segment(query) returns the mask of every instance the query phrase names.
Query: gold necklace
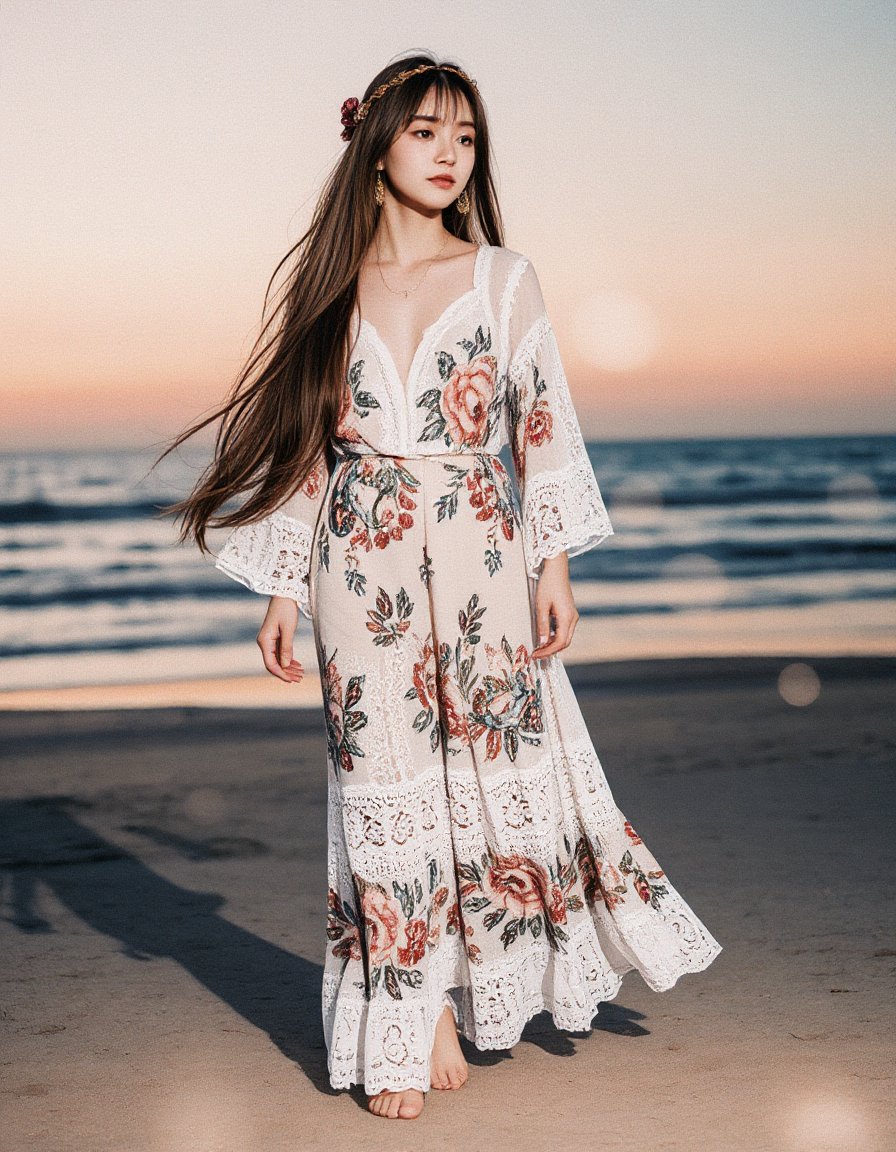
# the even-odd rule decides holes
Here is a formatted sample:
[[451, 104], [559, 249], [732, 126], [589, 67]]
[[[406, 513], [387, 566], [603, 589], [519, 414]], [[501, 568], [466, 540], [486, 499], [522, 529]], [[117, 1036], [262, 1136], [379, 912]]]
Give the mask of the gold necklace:
[[438, 252], [431, 259], [418, 283], [411, 288], [406, 290], [396, 290], [390, 287], [385, 278], [382, 272], [379, 255], [379, 242], [377, 238], [377, 265], [380, 276], [383, 283], [387, 289], [394, 294], [401, 295], [406, 299], [410, 294], [418, 289], [427, 275], [434, 263], [443, 252], [452, 234], [448, 231], [446, 238]]

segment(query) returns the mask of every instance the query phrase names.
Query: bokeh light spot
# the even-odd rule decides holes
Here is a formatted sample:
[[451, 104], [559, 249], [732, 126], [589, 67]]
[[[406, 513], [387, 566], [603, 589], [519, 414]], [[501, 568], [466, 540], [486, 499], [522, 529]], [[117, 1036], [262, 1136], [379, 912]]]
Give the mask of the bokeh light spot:
[[784, 701], [796, 707], [804, 707], [814, 702], [820, 694], [820, 681], [818, 675], [810, 665], [800, 662], [794, 662], [786, 666], [780, 673], [778, 677], [778, 691]]
[[202, 824], [212, 824], [220, 822], [227, 814], [227, 803], [225, 797], [219, 789], [209, 786], [192, 789], [184, 799], [183, 806], [184, 813], [194, 822]]
[[645, 528], [656, 524], [660, 519], [659, 514], [664, 502], [663, 491], [660, 484], [646, 475], [637, 475], [623, 479], [612, 487], [611, 517], [620, 527], [637, 528]]
[[832, 478], [827, 487], [827, 507], [831, 514], [843, 519], [855, 520], [876, 519], [882, 516], [886, 510], [875, 482], [869, 475], [859, 472], [845, 472]]
[[670, 587], [669, 594], [679, 603], [694, 607], [722, 603], [730, 593], [730, 583], [721, 564], [710, 555], [691, 551], [672, 558], [662, 565], [662, 578], [665, 582], [678, 583], [679, 587], [674, 593]]
[[[783, 1146], [797, 1152], [864, 1152], [872, 1148], [868, 1123], [857, 1103], [843, 1096], [814, 1093], [804, 1093], [795, 1101], [785, 1126], [787, 1141]], [[884, 1147], [875, 1142], [874, 1148]]]

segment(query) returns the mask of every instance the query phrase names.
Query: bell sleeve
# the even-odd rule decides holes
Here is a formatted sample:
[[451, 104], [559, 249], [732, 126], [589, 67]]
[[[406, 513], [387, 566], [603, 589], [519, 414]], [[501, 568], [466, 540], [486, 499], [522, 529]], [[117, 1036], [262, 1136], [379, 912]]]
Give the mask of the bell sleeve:
[[296, 602], [301, 613], [310, 619], [309, 594], [310, 559], [314, 535], [327, 487], [328, 469], [323, 451], [300, 488], [281, 505], [261, 520], [238, 526], [231, 531], [216, 557], [215, 568], [260, 594], [289, 598]]
[[563, 368], [555, 335], [548, 318], [538, 278], [531, 263], [527, 261], [518, 281], [510, 310], [508, 344], [509, 363], [506, 415], [515, 473], [521, 498], [526, 563], [530, 577], [539, 576], [544, 559], [566, 551], [571, 558], [594, 547], [614, 533], [587, 451]]

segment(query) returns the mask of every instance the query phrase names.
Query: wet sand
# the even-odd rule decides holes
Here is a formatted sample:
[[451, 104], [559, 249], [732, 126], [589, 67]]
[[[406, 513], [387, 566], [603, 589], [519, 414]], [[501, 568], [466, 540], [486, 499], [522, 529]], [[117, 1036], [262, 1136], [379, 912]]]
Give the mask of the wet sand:
[[326, 884], [325, 830], [326, 766], [322, 716], [312, 694], [302, 707], [216, 707], [210, 698], [165, 707], [146, 690], [125, 707], [27, 708], [0, 712], [3, 752], [0, 851], [3, 867], [0, 1147], [7, 1149], [150, 1152], [408, 1149], [430, 1140], [451, 1149], [709, 1149], [875, 1150], [896, 1147], [886, 1102], [893, 1095], [894, 972], [895, 658], [805, 656], [819, 678], [820, 695], [805, 707], [786, 703], [778, 675], [796, 656], [635, 660], [568, 666], [614, 796], [684, 897], [725, 948], [711, 966], [658, 995], [629, 972], [615, 1001], [603, 1004], [588, 1034], [560, 1033], [545, 1013], [534, 1018], [513, 1052], [478, 1052], [463, 1040], [471, 1077], [460, 1093], [430, 1091], [421, 1119], [392, 1122], [368, 1114], [363, 1087], [337, 1093], [329, 1089], [319, 1011]]

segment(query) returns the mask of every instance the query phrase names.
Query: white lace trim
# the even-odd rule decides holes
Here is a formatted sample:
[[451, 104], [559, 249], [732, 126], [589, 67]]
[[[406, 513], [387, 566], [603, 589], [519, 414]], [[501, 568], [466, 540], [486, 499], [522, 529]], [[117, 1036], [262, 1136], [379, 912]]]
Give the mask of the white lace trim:
[[538, 576], [544, 559], [567, 551], [571, 558], [597, 545], [615, 533], [589, 461], [574, 461], [558, 471], [538, 473], [526, 482], [523, 503], [524, 543], [527, 568], [530, 576]]
[[[416, 1087], [425, 1093], [431, 1089], [430, 1057], [436, 1022], [445, 1003], [450, 1003], [459, 1031], [479, 1050], [511, 1049], [520, 1041], [527, 1022], [543, 1010], [549, 1011], [558, 1030], [588, 1032], [601, 1003], [616, 999], [625, 974], [638, 966], [612, 947], [609, 935], [602, 945], [614, 958], [612, 964], [598, 941], [600, 930], [585, 921], [571, 933], [565, 956], [554, 953], [542, 935], [508, 961], [478, 968], [468, 965], [459, 936], [445, 937], [429, 971], [426, 994], [413, 1000], [393, 1001], [386, 993], [366, 1000], [360, 988], [345, 990], [338, 975], [325, 974], [321, 999], [331, 1087], [341, 1090], [363, 1083], [367, 1095]], [[654, 991], [670, 990], [682, 975], [705, 970], [722, 949], [720, 945], [707, 941], [684, 956], [685, 939], [679, 959], [662, 983], [645, 980]], [[680, 926], [671, 915], [666, 926], [668, 940], [673, 941]], [[695, 943], [689, 920], [682, 924]]]
[[216, 568], [258, 593], [294, 599], [304, 616], [311, 618], [308, 582], [313, 534], [312, 526], [276, 510], [263, 520], [236, 527], [227, 537], [215, 561]]

